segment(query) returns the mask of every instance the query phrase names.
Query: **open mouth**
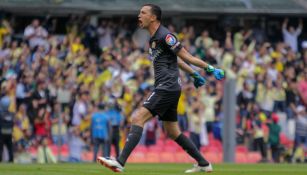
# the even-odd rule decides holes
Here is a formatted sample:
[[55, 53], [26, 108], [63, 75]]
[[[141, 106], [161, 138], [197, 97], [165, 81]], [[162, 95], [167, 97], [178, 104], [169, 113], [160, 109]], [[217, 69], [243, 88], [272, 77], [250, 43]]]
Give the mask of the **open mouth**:
[[143, 22], [139, 19], [138, 20], [138, 24], [141, 28], [143, 26]]

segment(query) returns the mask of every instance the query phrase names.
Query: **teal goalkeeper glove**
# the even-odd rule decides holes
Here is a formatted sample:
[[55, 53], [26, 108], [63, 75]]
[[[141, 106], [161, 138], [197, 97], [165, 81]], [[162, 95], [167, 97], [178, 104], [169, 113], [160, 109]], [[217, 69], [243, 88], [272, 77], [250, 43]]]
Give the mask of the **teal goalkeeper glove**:
[[221, 80], [225, 77], [225, 73], [224, 70], [215, 68], [211, 65], [207, 65], [209, 66], [204, 70], [208, 73], [211, 74], [215, 75], [214, 76], [217, 80]]
[[194, 86], [197, 88], [202, 86], [206, 83], [206, 79], [199, 74], [198, 72], [195, 72], [189, 75], [192, 76], [194, 79]]

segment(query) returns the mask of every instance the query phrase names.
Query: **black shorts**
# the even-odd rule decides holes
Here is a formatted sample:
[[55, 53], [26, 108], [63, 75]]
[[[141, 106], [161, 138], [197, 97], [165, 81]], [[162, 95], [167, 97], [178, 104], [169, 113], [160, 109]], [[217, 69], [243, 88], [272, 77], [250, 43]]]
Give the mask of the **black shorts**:
[[166, 121], [177, 121], [177, 110], [178, 102], [180, 97], [181, 91], [170, 91], [158, 90], [154, 90], [151, 94], [143, 104], [143, 107], [147, 108], [152, 114], [154, 116], [158, 115], [159, 116], [159, 120]]

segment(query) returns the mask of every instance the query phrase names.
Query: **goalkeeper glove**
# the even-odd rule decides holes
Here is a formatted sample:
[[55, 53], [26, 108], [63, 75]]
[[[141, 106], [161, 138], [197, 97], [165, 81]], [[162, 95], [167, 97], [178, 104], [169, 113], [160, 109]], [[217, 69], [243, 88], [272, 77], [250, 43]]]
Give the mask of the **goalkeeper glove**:
[[225, 73], [224, 70], [215, 68], [211, 65], [208, 65], [207, 69], [206, 67], [205, 70], [206, 72], [210, 74], [212, 73], [217, 80], [221, 80], [225, 77]]
[[201, 76], [198, 72], [193, 72], [195, 73], [190, 74], [194, 79], [194, 86], [197, 88], [203, 86], [206, 82], [205, 78]]

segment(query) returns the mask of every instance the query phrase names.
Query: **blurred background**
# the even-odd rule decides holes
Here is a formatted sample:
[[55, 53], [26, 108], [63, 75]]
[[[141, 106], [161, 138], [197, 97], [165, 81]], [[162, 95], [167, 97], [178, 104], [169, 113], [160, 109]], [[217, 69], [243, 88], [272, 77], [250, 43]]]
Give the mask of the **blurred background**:
[[[121, 150], [130, 126], [130, 116], [148, 95], [153, 87], [153, 72], [148, 55], [148, 47], [149, 33], [137, 28], [137, 17], [139, 8], [150, 1], [140, 0], [0, 0], [0, 161], [5, 162], [26, 163], [93, 162], [96, 156], [116, 156]], [[163, 25], [167, 26], [171, 32], [175, 33], [186, 49], [199, 58], [226, 71], [226, 81], [231, 78], [236, 84], [234, 91], [235, 115], [232, 119], [235, 124], [235, 162], [240, 163], [275, 162], [301, 163], [306, 162], [307, 152], [307, 7], [306, 0], [153, 0], [149, 2], [161, 5], [163, 13]], [[181, 71], [181, 77], [183, 83], [182, 92], [178, 107], [178, 120], [182, 131], [189, 136], [208, 160], [214, 163], [223, 162], [223, 129], [226, 124], [223, 119], [230, 115], [223, 110], [223, 104], [225, 81], [219, 82], [199, 69], [194, 68], [207, 77], [207, 85], [195, 90], [191, 77]], [[127, 162], [194, 162], [184, 151], [166, 136], [160, 123], [156, 118], [146, 124], [141, 141]]]

